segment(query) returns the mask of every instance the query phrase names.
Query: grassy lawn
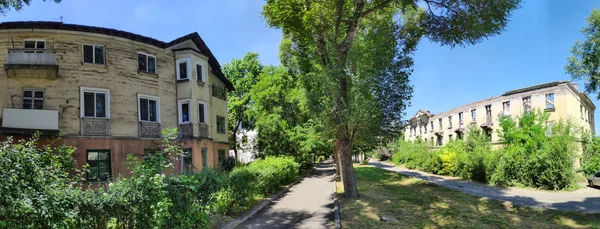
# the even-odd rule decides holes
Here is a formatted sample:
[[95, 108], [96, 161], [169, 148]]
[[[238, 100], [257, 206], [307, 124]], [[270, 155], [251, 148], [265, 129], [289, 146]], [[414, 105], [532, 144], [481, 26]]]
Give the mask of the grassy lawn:
[[[509, 203], [477, 197], [429, 183], [415, 178], [409, 177], [370, 166], [354, 164], [360, 197], [356, 199], [348, 199], [340, 198], [342, 228], [434, 228], [445, 227], [454, 228], [458, 227], [475, 228], [600, 228], [600, 214], [590, 214], [568, 211], [546, 210], [514, 206]], [[380, 215], [395, 217], [399, 222], [380, 222]], [[338, 193], [343, 193], [343, 185], [337, 182]]]

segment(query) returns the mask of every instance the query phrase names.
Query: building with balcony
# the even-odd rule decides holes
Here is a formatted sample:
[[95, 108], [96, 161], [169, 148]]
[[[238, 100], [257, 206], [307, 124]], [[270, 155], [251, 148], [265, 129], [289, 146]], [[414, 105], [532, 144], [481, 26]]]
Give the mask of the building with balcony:
[[62, 143], [76, 147], [75, 158], [79, 167], [90, 164], [86, 179], [91, 182], [102, 182], [114, 177], [128, 173], [125, 163], [127, 155], [131, 153], [138, 156], [157, 150], [155, 142], [161, 139], [162, 131], [171, 128], [178, 128], [185, 152], [174, 172], [184, 172], [216, 166], [228, 156], [227, 112], [227, 91], [234, 89], [232, 84], [221, 71], [221, 66], [198, 33], [192, 33], [167, 42], [128, 32], [106, 28], [51, 22], [4, 22], [0, 26], [0, 62], [4, 63], [0, 68], [0, 139], [26, 137], [38, 130], [47, 138], [58, 133], [62, 135]]
[[578, 91], [577, 85], [566, 81], [557, 81], [509, 91], [501, 95], [481, 100], [437, 114], [432, 114], [427, 110], [419, 110], [407, 123], [404, 130], [404, 140], [411, 141], [420, 139], [434, 146], [441, 146], [454, 139], [462, 139], [468, 128], [474, 126], [483, 130], [489, 137], [494, 144], [500, 140], [496, 130], [500, 129], [498, 117], [502, 115], [519, 116], [524, 112], [534, 109], [540, 109], [550, 114], [549, 121], [550, 125], [557, 120], [569, 118], [585, 130], [595, 134], [594, 112], [596, 107], [585, 93]]

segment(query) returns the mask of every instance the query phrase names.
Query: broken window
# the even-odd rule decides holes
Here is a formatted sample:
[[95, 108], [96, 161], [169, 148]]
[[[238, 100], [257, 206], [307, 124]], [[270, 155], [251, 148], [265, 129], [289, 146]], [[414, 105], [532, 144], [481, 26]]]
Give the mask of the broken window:
[[555, 108], [554, 101], [554, 93], [550, 93], [545, 95], [546, 99], [546, 109], [553, 109]]
[[438, 122], [439, 120], [439, 129], [441, 132], [442, 128], [442, 118], [439, 118]]
[[449, 116], [448, 118], [449, 128], [448, 126], [449, 129], [452, 128], [452, 116]]
[[492, 121], [492, 114], [491, 105], [487, 105], [485, 106], [486, 114], [486, 123], [491, 123]]
[[503, 114], [506, 115], [510, 115], [510, 103], [511, 102], [507, 101], [502, 103], [503, 107]]
[[531, 110], [531, 97], [524, 97], [523, 100], [523, 111], [526, 112], [530, 112]]
[[461, 127], [463, 124], [463, 112], [459, 112], [458, 116], [459, 118], [459, 126]]

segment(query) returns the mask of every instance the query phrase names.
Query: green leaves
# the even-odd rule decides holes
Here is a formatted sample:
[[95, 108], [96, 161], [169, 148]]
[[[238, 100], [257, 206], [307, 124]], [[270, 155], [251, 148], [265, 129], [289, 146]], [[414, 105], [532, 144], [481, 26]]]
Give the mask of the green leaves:
[[584, 35], [586, 40], [582, 41], [577, 41], [571, 50], [572, 56], [567, 59], [567, 63], [565, 66], [566, 73], [571, 75], [574, 80], [586, 80], [585, 90], [589, 93], [598, 93], [597, 98], [600, 98], [600, 30], [598, 29], [600, 26], [600, 11], [595, 9], [594, 9], [586, 20], [587, 20], [588, 25], [581, 30]]

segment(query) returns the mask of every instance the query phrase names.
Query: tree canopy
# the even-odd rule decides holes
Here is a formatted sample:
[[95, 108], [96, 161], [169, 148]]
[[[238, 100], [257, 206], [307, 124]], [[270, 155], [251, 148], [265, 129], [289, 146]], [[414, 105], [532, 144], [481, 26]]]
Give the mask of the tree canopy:
[[[31, 0], [0, 0], [0, 14], [4, 14], [12, 9], [18, 11], [22, 10], [24, 6], [29, 6], [31, 2]], [[50, 0], [59, 3], [63, 0]], [[47, 0], [42, 0], [45, 1]]]
[[586, 20], [588, 25], [581, 30], [585, 37], [585, 41], [577, 41], [571, 50], [572, 56], [568, 58], [567, 63], [565, 66], [566, 72], [571, 75], [574, 80], [586, 80], [585, 89], [588, 93], [597, 94], [597, 98], [600, 99], [600, 29], [600, 11], [595, 9], [594, 9]]
[[421, 37], [452, 47], [470, 45], [501, 32], [506, 25], [511, 12], [519, 6], [520, 0], [502, 0], [480, 1], [456, 0], [423, 1], [407, 0], [313, 0], [268, 0], [262, 11], [269, 26], [282, 29], [284, 35], [281, 58], [284, 65], [293, 72], [297, 73], [307, 94], [308, 108], [315, 119], [323, 123], [330, 137], [335, 138], [337, 165], [342, 178], [346, 197], [354, 197], [358, 195], [350, 157], [354, 142], [369, 142], [381, 135], [395, 132], [411, 97], [412, 89], [408, 78], [412, 70], [413, 61], [411, 57]]

